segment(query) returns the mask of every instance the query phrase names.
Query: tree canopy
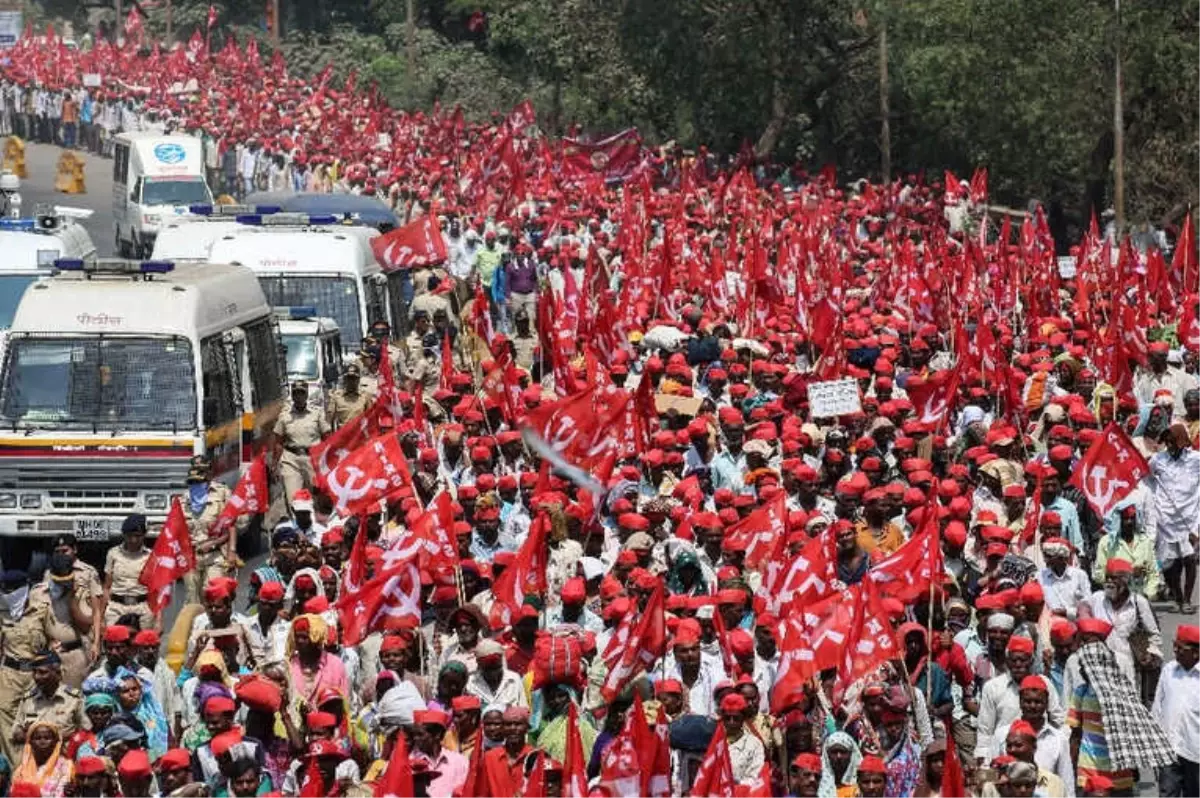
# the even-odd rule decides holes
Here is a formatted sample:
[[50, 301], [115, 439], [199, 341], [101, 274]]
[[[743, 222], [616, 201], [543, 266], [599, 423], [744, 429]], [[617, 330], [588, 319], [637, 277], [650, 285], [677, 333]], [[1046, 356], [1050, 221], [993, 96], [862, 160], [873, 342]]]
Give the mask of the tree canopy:
[[[892, 170], [940, 177], [943, 168], [966, 174], [978, 165], [989, 168], [993, 197], [1018, 206], [1035, 197], [1077, 226], [1112, 203], [1114, 64], [1120, 47], [1125, 89], [1127, 217], [1132, 221], [1171, 222], [1196, 198], [1200, 156], [1197, 7], [1192, 0], [1124, 5], [1119, 18], [1110, 0], [911, 0], [492, 0], [280, 0], [284, 52], [294, 73], [315, 74], [330, 62], [341, 76], [356, 68], [360, 81], [374, 81], [395, 106], [414, 109], [458, 104], [477, 120], [529, 96], [545, 129], [561, 134], [573, 124], [597, 136], [636, 125], [648, 141], [734, 154], [747, 147], [783, 163], [798, 159], [812, 169], [834, 163], [843, 177], [879, 176], [881, 168], [880, 35], [885, 29]], [[261, 0], [216, 1], [219, 18], [215, 41], [227, 30], [266, 38]], [[185, 40], [205, 19], [209, 0], [174, 0], [175, 38]], [[151, 0], [146, 10], [146, 30], [163, 35], [165, 3]], [[46, 0], [46, 13], [65, 13], [77, 5]]]

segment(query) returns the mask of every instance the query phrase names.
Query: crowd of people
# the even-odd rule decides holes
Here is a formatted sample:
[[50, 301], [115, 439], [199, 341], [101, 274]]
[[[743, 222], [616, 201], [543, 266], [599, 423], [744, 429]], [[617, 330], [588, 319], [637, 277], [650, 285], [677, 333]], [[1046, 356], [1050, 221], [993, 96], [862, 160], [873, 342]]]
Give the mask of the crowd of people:
[[[454, 113], [398, 113], [368, 91], [287, 77], [285, 66], [238, 47], [68, 50], [49, 40], [19, 44], [2, 67], [3, 129], [102, 150], [112, 131], [150, 124], [201, 134], [215, 142], [212, 180], [230, 192], [282, 187], [378, 194], [407, 222], [434, 216], [447, 255], [408, 265], [415, 293], [406, 337], [377, 321], [342, 386], [319, 411], [298, 383], [276, 426], [271, 479], [286, 511], [267, 525], [268, 560], [243, 573], [222, 515], [234, 495], [198, 456], [178, 501], [195, 561], [183, 582], [200, 611], [167, 629], [143, 578], [158, 525], [130, 515], [101, 572], [81, 560], [71, 535], [58, 537], [46, 573], [0, 572], [0, 794], [56, 796], [448, 795], [1131, 796], [1149, 782], [1163, 795], [1200, 795], [1200, 628], [1186, 617], [1169, 636], [1159, 627], [1163, 609], [1194, 614], [1200, 483], [1196, 240], [1187, 220], [1169, 254], [1088, 231], [1063, 271], [1040, 212], [1015, 222], [988, 217], [985, 179], [838, 184], [833, 173], [715, 166], [707, 155], [648, 154], [616, 180], [601, 149], [592, 175], [562, 168], [561, 145], [537, 135], [526, 106], [478, 125]], [[363, 509], [321, 451], [351, 440], [398, 482]], [[187, 642], [174, 666], [165, 659], [167, 634]]]

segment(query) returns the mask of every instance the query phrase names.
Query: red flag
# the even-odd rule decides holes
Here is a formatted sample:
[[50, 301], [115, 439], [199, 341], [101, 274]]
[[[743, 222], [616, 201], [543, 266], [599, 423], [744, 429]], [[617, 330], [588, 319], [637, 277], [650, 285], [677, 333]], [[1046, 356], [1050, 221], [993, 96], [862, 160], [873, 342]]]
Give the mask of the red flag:
[[1100, 436], [1089, 448], [1084, 457], [1076, 466], [1069, 482], [1083, 493], [1100, 518], [1105, 518], [1115, 505], [1125, 498], [1149, 472], [1148, 464], [1116, 421], [1109, 423]]
[[988, 173], [986, 168], [981, 167], [976, 169], [971, 178], [969, 186], [970, 190], [970, 198], [971, 202], [977, 205], [985, 204], [987, 200], [988, 190]]
[[151, 554], [137, 580], [149, 590], [147, 602], [152, 612], [158, 613], [169, 603], [172, 584], [197, 566], [188, 528], [178, 498], [173, 498], [167, 518], [154, 543]]
[[[457, 794], [458, 798], [489, 798], [492, 794], [489, 784], [483, 756], [484, 745], [477, 743], [474, 748], [470, 762], [467, 779]], [[564, 788], [566, 783], [564, 778]]]
[[563, 767], [562, 794], [563, 798], [588, 798], [586, 769], [586, 761], [579, 729], [578, 709], [575, 703], [571, 702], [568, 710], [567, 735]]
[[367, 442], [352, 452], [327, 475], [325, 481], [326, 489], [335, 502], [335, 508], [342, 514], [353, 514], [376, 509], [373, 505], [385, 497], [403, 487], [412, 486], [412, 477], [398, 436], [391, 434], [383, 434]]
[[143, 22], [141, 16], [136, 7], [131, 7], [124, 22], [124, 30], [127, 36], [140, 36], [143, 29]]
[[891, 554], [873, 565], [867, 575], [867, 579], [877, 586], [883, 595], [892, 597], [904, 602], [910, 602], [923, 595], [928, 595], [931, 579], [940, 582], [943, 570], [937, 514], [927, 506], [921, 525], [911, 538]]
[[[359, 591], [367, 580], [369, 569], [366, 551], [369, 542], [366, 534], [357, 534], [355, 538], [344, 570], [342, 575], [340, 596]], [[360, 516], [360, 524], [359, 529], [366, 529], [366, 520], [365, 516]]]
[[723, 723], [718, 722], [715, 732], [698, 770], [690, 792], [691, 796], [701, 796], [727, 798], [733, 798], [737, 786], [734, 780], [728, 743]]
[[645, 162], [642, 140], [636, 128], [631, 128], [597, 142], [586, 142], [570, 138], [562, 139], [562, 172], [570, 182], [582, 182], [590, 177], [597, 176], [607, 181], [623, 181], [633, 177]]
[[1020, 539], [1024, 546], [1028, 546], [1034, 543], [1039, 525], [1042, 512], [1043, 476], [1039, 473], [1030, 505], [1026, 513], [1025, 522]]
[[1191, 291], [1200, 285], [1200, 267], [1197, 256], [1197, 245], [1193, 217], [1193, 209], [1189, 207], [1184, 219], [1183, 226], [1173, 251], [1171, 270], [1173, 279], [1178, 280], [1184, 291]]
[[482, 281], [477, 281], [471, 313], [472, 330], [490, 349], [495, 333], [490, 312], [490, 304], [483, 288]]
[[444, 262], [448, 256], [446, 244], [434, 217], [430, 215], [425, 215], [415, 221], [370, 240], [373, 254], [385, 271], [432, 266]]
[[877, 590], [872, 582], [866, 581], [854, 586], [854, 598], [853, 619], [839, 670], [839, 679], [845, 688], [875, 670], [880, 665], [900, 655], [903, 650], [897, 643], [894, 632]]
[[419, 625], [421, 617], [421, 586], [420, 573], [414, 561], [410, 559], [385, 568], [358, 591], [341, 596], [335, 605], [342, 633], [343, 645], [355, 646], [371, 633], [412, 629]]
[[318, 487], [324, 489], [328, 475], [353, 452], [383, 431], [381, 423], [384, 407], [381, 403], [382, 391], [379, 398], [362, 413], [351, 419], [310, 449], [310, 458], [314, 472], [314, 481]]
[[766, 565], [777, 541], [787, 537], [787, 517], [786, 494], [781, 490], [766, 504], [756, 509], [737, 523], [726, 530], [725, 540], [744, 545], [746, 553], [744, 563], [746, 569], [757, 570]]
[[206, 23], [207, 29], [211, 30], [216, 23], [218, 18], [218, 14], [215, 6], [210, 4], [208, 8]]
[[440, 388], [448, 390], [452, 390], [452, 379], [455, 371], [454, 367], [453, 354], [448, 328], [444, 333], [441, 347], [440, 380]]
[[426, 511], [410, 525], [409, 529], [401, 531], [401, 535], [389, 551], [396, 553], [392, 556], [406, 558], [416, 556], [420, 567], [431, 571], [453, 569], [459, 565], [458, 552], [453, 530], [454, 524], [453, 501], [448, 491], [442, 491], [430, 504]]
[[911, 377], [906, 386], [906, 390], [917, 414], [917, 420], [933, 426], [934, 432], [938, 432], [947, 421], [957, 396], [960, 376], [957, 368], [934, 372], [927, 378]]
[[375, 782], [373, 794], [378, 797], [389, 796], [411, 796], [415, 794], [412, 769], [407, 748], [406, 735], [397, 733], [393, 750], [383, 775]]
[[648, 601], [645, 609], [619, 660], [607, 675], [600, 692], [605, 701], [611, 703], [630, 680], [639, 674], [652, 668], [654, 664], [666, 651], [665, 599], [663, 586], [660, 580]]
[[[195, 57], [199, 58], [205, 49], [204, 40], [197, 28], [190, 38], [186, 49]], [[131, 14], [134, 12], [131, 9]]]
[[784, 566], [777, 564], [774, 559], [767, 565], [762, 594], [776, 602], [775, 611], [781, 618], [790, 608], [801, 609], [827, 597], [833, 590], [832, 584], [836, 579], [836, 543], [833, 535], [823, 534], [809, 540], [800, 551]]
[[230, 498], [215, 521], [209, 535], [215, 536], [225, 530], [233, 527], [239, 517], [257, 515], [265, 512], [269, 503], [268, 478], [264, 452], [253, 459], [247, 469], [241, 476]]
[[549, 516], [540, 511], [531, 525], [528, 535], [518, 551], [512, 564], [496, 580], [493, 586], [494, 600], [491, 611], [491, 620], [494, 628], [508, 626], [516, 616], [526, 596], [534, 594], [543, 595], [547, 589], [546, 568], [548, 564], [547, 537], [550, 524]]
[[954, 736], [950, 728], [950, 722], [947, 718], [945, 740], [946, 745], [942, 779], [939, 794], [945, 796], [965, 796], [969, 794], [966, 788], [966, 781], [961, 761], [957, 752]]
[[[246, 51], [246, 57], [248, 62], [256, 69], [260, 66], [260, 57], [257, 39], [251, 36], [247, 42]], [[275, 59], [281, 55], [277, 50], [272, 60], [273, 66], [275, 66]], [[275, 75], [280, 76], [285, 74], [275, 69]]]

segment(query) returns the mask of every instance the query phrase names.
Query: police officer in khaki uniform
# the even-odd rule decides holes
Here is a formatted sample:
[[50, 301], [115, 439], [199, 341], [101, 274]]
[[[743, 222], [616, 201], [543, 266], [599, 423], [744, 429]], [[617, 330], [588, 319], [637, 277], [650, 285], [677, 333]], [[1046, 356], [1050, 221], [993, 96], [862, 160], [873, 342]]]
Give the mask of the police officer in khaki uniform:
[[515, 334], [509, 340], [513, 347], [515, 363], [525, 370], [531, 370], [535, 357], [535, 352], [539, 345], [539, 339], [531, 330], [529, 314], [523, 308], [519, 308], [514, 315]]
[[95, 577], [85, 576], [89, 580], [80, 584], [79, 571], [73, 570], [71, 556], [57, 550], [51, 557], [47, 577], [30, 592], [36, 601], [47, 600], [51, 606], [52, 625], [51, 629], [52, 647], [61, 660], [62, 681], [69, 687], [79, 690], [92, 662], [99, 658], [99, 642], [96, 634], [101, 627], [103, 589]]
[[146, 517], [138, 512], [125, 518], [122, 524], [122, 543], [108, 550], [105, 565], [104, 600], [104, 620], [106, 626], [113, 626], [123, 616], [132, 614], [137, 616], [143, 628], [155, 628], [156, 620], [147, 603], [148, 589], [139, 581], [142, 571], [152, 552], [144, 546], [147, 527]]
[[426, 393], [430, 393], [437, 388], [441, 374], [441, 370], [439, 353], [440, 349], [440, 339], [436, 333], [431, 331], [427, 333], [422, 343], [422, 348], [414, 355], [409, 358], [410, 365], [404, 375], [410, 388], [414, 389], [418, 383], [423, 384]]
[[218, 517], [228, 503], [231, 493], [227, 486], [220, 482], [210, 481], [211, 471], [210, 461], [201, 455], [193, 459], [187, 479], [188, 492], [181, 502], [183, 512], [198, 565], [184, 577], [188, 603], [200, 602], [202, 586], [211, 578], [218, 576], [235, 576], [237, 567], [236, 556], [236, 530], [224, 530], [217, 534], [212, 534]]
[[[24, 571], [10, 570], [0, 573], [0, 730], [12, 730], [18, 718], [18, 711], [25, 695], [33, 685], [34, 659], [49, 646], [52, 619], [48, 602], [31, 594], [28, 576]], [[12, 745], [11, 733], [0, 734], [0, 749], [10, 762], [19, 762], [20, 748]]]
[[62, 683], [61, 661], [57, 654], [48, 650], [37, 653], [32, 663], [32, 674], [33, 686], [22, 694], [11, 736], [14, 746], [24, 745], [27, 726], [38, 720], [50, 722], [57, 725], [64, 741], [84, 726], [83, 697], [79, 691]]
[[[370, 325], [368, 336], [382, 351], [386, 348], [392, 367], [393, 374], [397, 375], [402, 373], [405, 367], [406, 353], [403, 348], [395, 344], [392, 339], [390, 325], [386, 320], [376, 320]], [[364, 350], [367, 345], [364, 339]]]
[[282, 448], [279, 460], [279, 474], [284, 486], [284, 495], [290, 505], [291, 497], [301, 489], [312, 489], [314, 475], [309, 453], [310, 449], [330, 433], [330, 426], [324, 414], [308, 406], [308, 387], [306, 382], [295, 382], [291, 390], [292, 404], [282, 410], [273, 430]]
[[409, 363], [421, 357], [425, 336], [432, 331], [432, 325], [431, 314], [423, 310], [414, 310], [412, 316], [412, 328], [409, 334], [404, 338], [404, 346]]
[[351, 419], [365, 411], [374, 399], [374, 394], [363, 391], [360, 384], [361, 368], [356, 364], [352, 363], [346, 367], [341, 387], [331, 392], [327, 405], [328, 421], [331, 428], [337, 429]]

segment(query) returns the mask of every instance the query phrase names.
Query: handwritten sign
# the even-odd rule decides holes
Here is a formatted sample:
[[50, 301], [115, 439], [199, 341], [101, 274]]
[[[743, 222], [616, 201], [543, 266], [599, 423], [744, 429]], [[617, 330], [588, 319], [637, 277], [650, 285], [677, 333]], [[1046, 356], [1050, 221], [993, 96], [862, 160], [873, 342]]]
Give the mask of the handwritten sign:
[[861, 411], [861, 400], [857, 380], [850, 378], [838, 380], [810, 383], [807, 387], [811, 418], [830, 418]]

